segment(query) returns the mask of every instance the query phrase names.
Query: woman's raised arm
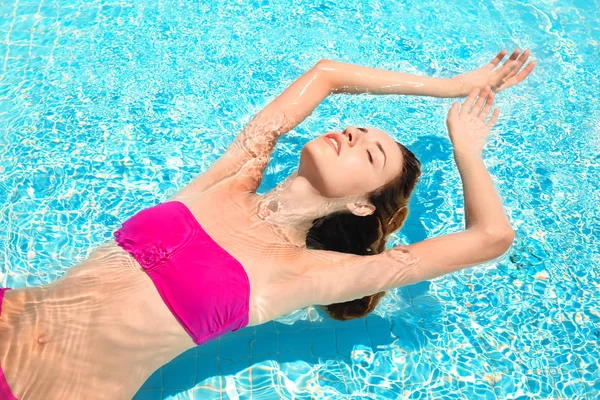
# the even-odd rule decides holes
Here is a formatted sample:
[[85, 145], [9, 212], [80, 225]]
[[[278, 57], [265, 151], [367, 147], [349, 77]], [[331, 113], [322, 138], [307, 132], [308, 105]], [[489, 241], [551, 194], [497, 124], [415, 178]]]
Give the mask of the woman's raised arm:
[[481, 92], [475, 89], [463, 104], [454, 103], [448, 115], [448, 127], [457, 165], [463, 182], [466, 229], [461, 232], [444, 235], [405, 246], [399, 246], [371, 256], [363, 256], [325, 251], [307, 250], [304, 263], [306, 267], [301, 277], [287, 284], [286, 291], [300, 297], [305, 293], [304, 306], [311, 304], [331, 304], [360, 298], [396, 287], [412, 284], [457, 271], [461, 269], [500, 257], [509, 249], [514, 240], [515, 235], [482, 158], [482, 151], [492, 127], [497, 120], [499, 113], [498, 109], [491, 113], [494, 97], [489, 86]]
[[531, 73], [535, 66], [535, 61], [530, 62], [525, 68], [521, 69], [528, 59], [530, 54], [529, 49], [522, 53], [517, 48], [500, 68], [498, 66], [506, 54], [506, 50], [501, 51], [486, 65], [474, 71], [448, 78], [436, 78], [365, 67], [333, 61], [327, 61], [322, 68], [330, 73], [330, 80], [334, 93], [354, 93], [395, 94], [440, 97], [465, 97], [475, 88], [482, 89], [486, 86], [490, 86], [495, 92], [501, 91], [521, 82]]
[[202, 192], [217, 183], [242, 171], [238, 178], [241, 190], [252, 192], [256, 191], [262, 180], [262, 176], [279, 137], [288, 132], [304, 120], [332, 91], [331, 82], [328, 74], [324, 72], [323, 67], [325, 61], [321, 60], [296, 80], [276, 98], [257, 114], [239, 134], [221, 157], [206, 171], [196, 178], [176, 195], [176, 197], [185, 197]]
[[465, 96], [475, 87], [482, 88], [488, 84], [496, 91], [505, 89], [525, 79], [533, 69], [534, 63], [530, 64], [520, 72], [518, 72], [529, 57], [529, 50], [520, 55], [517, 49], [502, 67], [496, 68], [507, 52], [502, 51], [487, 65], [475, 71], [451, 78], [433, 78], [366, 67], [322, 59], [295, 81], [253, 118], [224, 153], [211, 167], [178, 193], [175, 197], [186, 197], [203, 191], [217, 183], [244, 170], [238, 177], [241, 191], [255, 192], [260, 184], [265, 169], [279, 137], [288, 132], [302, 122], [329, 94], [346, 93], [399, 94], [444, 97], [458, 97]]

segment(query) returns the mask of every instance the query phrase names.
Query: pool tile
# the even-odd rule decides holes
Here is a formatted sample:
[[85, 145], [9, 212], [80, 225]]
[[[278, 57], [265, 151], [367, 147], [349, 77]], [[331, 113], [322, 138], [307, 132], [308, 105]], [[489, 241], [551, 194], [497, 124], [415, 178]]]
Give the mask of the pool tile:
[[197, 356], [217, 356], [218, 349], [219, 345], [219, 339], [216, 339], [198, 346], [197, 345], [196, 352]]
[[371, 339], [365, 327], [346, 328], [336, 328], [336, 348], [339, 355], [346, 357], [351, 353], [355, 346], [361, 344], [372, 348], [373, 346]]
[[[277, 360], [280, 364], [289, 363], [303, 363], [312, 362], [312, 358], [307, 357], [299, 354], [298, 353], [288, 352], [280, 352], [277, 356]], [[295, 366], [294, 369], [297, 370], [297, 366]], [[302, 364], [305, 365], [307, 364]]]
[[277, 362], [279, 352], [272, 352], [274, 353], [258, 354], [253, 354], [251, 358], [252, 362], [252, 366], [260, 363], [268, 362], [272, 361]]
[[340, 373], [339, 368], [336, 368], [335, 361], [329, 364], [329, 368], [323, 370], [319, 372], [318, 379], [319, 385], [323, 387], [329, 387], [343, 394], [348, 394], [348, 385], [345, 377], [339, 377]]
[[214, 357], [203, 357], [201, 356], [196, 359], [196, 372], [194, 385], [208, 378], [216, 376], [219, 374], [219, 362], [218, 358]]
[[187, 390], [175, 389], [163, 389], [162, 399], [177, 400], [181, 400], [189, 398], [187, 393], [188, 391]]
[[197, 353], [198, 346], [196, 346], [180, 354], [176, 357], [175, 356], [175, 360], [179, 359], [188, 358], [195, 358], [198, 356]]
[[404, 381], [407, 384], [422, 384], [428, 381], [433, 369], [436, 369], [435, 364], [432, 363], [427, 356], [423, 354], [414, 353], [406, 355], [406, 362], [401, 367], [403, 375]]
[[159, 368], [150, 376], [142, 386], [141, 389], [162, 389], [163, 385], [162, 382], [161, 368]]
[[251, 326], [253, 327], [249, 327], [243, 328], [233, 332], [228, 332], [226, 335], [230, 337], [244, 336], [247, 335], [254, 335], [256, 328], [255, 326]]
[[374, 313], [370, 313], [364, 318], [365, 324], [365, 326], [373, 328], [377, 327], [384, 326], [390, 327], [391, 325], [389, 318], [384, 318]]
[[254, 339], [254, 332], [248, 332], [250, 333], [240, 336], [225, 336], [221, 337], [219, 345], [218, 356], [224, 358], [232, 360], [238, 360], [242, 358], [250, 356], [251, 343]]
[[351, 328], [363, 328], [366, 326], [366, 322], [365, 318], [356, 318], [354, 319], [345, 321], [335, 320], [332, 319], [332, 325], [336, 328], [350, 329]]
[[554, 381], [551, 376], [547, 375], [542, 371], [533, 375], [528, 375], [525, 389], [527, 394], [531, 395], [535, 398], [541, 398], [548, 394], [552, 394], [555, 392], [554, 387]]
[[252, 348], [252, 355], [254, 356], [263, 354], [276, 353], [279, 351], [279, 336], [276, 332], [268, 331], [257, 331], [254, 340], [251, 344]]
[[334, 327], [335, 325], [335, 321], [324, 312], [320, 312], [320, 315], [322, 315], [322, 320], [318, 321], [314, 321], [313, 324], [314, 328]]
[[306, 329], [301, 331], [295, 332], [285, 333], [287, 334], [279, 333], [279, 352], [291, 352], [300, 354], [305, 355], [310, 355], [310, 351], [313, 341], [313, 335], [311, 330]]
[[223, 395], [219, 389], [201, 388], [197, 388], [193, 390], [192, 395], [193, 400], [223, 400], [228, 398], [224, 393]]
[[298, 332], [303, 330], [312, 329], [312, 323], [308, 321], [298, 321], [291, 325], [280, 323], [279, 322], [276, 326], [277, 330], [279, 333], [291, 333]]
[[234, 375], [250, 367], [250, 357], [245, 358], [239, 359], [235, 361], [227, 359], [221, 358], [219, 360], [219, 375]]
[[336, 329], [329, 327], [327, 328], [317, 328], [313, 330], [312, 354], [316, 357], [333, 357], [338, 355], [336, 344]]
[[371, 340], [374, 350], [381, 346], [385, 348], [395, 341], [393, 340], [397, 339], [392, 335], [389, 323], [386, 325], [378, 325], [374, 326], [368, 325], [367, 328], [367, 332]]
[[157, 390], [153, 389], [151, 390], [141, 390], [136, 393], [133, 398], [133, 400], [163, 400], [162, 392], [161, 388]]
[[461, 392], [464, 394], [467, 399], [496, 400], [496, 395], [493, 387], [488, 382], [477, 379], [475, 382], [465, 382], [465, 384], [460, 387]]
[[257, 328], [257, 332], [260, 331], [264, 332], [267, 331], [274, 332], [278, 332], [278, 330], [277, 326], [281, 324], [274, 321], [270, 321], [268, 322], [260, 325], [255, 328]]
[[526, 381], [522, 374], [516, 375], [515, 371], [511, 371], [507, 373], [505, 372], [498, 373], [501, 375], [495, 375], [499, 377], [499, 379], [495, 381], [494, 388], [501, 388], [503, 394], [506, 395], [516, 393], [520, 388]]
[[194, 384], [194, 377], [196, 373], [196, 358], [184, 358], [182, 359], [176, 359], [163, 366], [163, 380], [164, 388], [191, 388]]
[[554, 378], [555, 385], [554, 386], [558, 396], [570, 399], [583, 398], [588, 396], [588, 390], [585, 383], [581, 382], [581, 379], [575, 370], [573, 375], [563, 370], [551, 376]]
[[452, 379], [450, 382], [446, 379], [450, 379], [448, 375], [438, 380], [434, 381], [428, 385], [429, 391], [435, 395], [429, 398], [435, 399], [466, 399], [465, 395], [462, 395], [455, 379]]
[[252, 390], [252, 395], [247, 395], [248, 398], [252, 397], [258, 399], [280, 398], [276, 393], [275, 383], [278, 377], [274, 374], [268, 373], [264, 373], [264, 369], [253, 367], [248, 371], [252, 376], [251, 382], [245, 387]]

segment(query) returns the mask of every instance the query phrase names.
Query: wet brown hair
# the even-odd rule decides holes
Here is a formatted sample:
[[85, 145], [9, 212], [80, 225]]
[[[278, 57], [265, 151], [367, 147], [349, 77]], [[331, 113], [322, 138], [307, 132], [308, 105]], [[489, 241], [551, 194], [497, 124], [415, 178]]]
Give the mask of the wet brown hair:
[[[315, 220], [307, 235], [306, 242], [307, 247], [320, 250], [326, 250], [363, 255], [372, 255], [381, 253], [386, 250], [386, 243], [388, 236], [402, 226], [408, 215], [408, 202], [411, 194], [421, 174], [421, 163], [413, 153], [400, 143], [396, 142], [402, 151], [403, 157], [403, 166], [399, 175], [391, 181], [368, 194], [368, 199], [376, 208], [372, 215], [364, 216], [357, 216], [349, 212], [338, 212]], [[359, 299], [325, 306], [325, 310], [333, 319], [346, 320], [364, 317], [375, 309], [385, 292], [381, 292]]]

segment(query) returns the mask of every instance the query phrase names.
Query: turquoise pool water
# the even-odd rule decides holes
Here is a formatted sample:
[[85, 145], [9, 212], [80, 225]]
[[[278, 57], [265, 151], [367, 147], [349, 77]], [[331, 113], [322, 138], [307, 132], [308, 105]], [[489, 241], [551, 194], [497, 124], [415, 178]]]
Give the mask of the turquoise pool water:
[[[501, 49], [530, 48], [539, 66], [524, 84], [497, 96], [502, 116], [483, 153], [517, 235], [513, 248], [501, 259], [428, 282], [392, 291], [369, 318], [348, 322], [330, 321], [313, 309], [302, 310], [261, 327], [245, 329], [183, 354], [154, 373], [134, 399], [279, 399], [340, 398], [597, 399], [600, 395], [600, 278], [600, 190], [600, 83], [600, 8], [597, 0], [513, 1], [393, 1], [361, 2], [305, 1], [168, 2], [4, 0], [0, 10], [0, 285], [16, 288], [50, 283], [111, 237], [120, 222], [142, 208], [162, 202], [216, 160], [250, 118], [321, 57], [417, 74], [447, 77], [484, 65]], [[445, 127], [445, 116], [452, 100], [393, 96], [362, 96], [331, 96], [299, 127], [280, 139], [259, 193], [267, 191], [296, 168], [301, 146], [315, 136], [350, 124], [379, 127], [407, 145], [423, 161], [424, 173], [412, 199], [409, 220], [388, 246], [461, 230], [464, 225], [462, 188]]]

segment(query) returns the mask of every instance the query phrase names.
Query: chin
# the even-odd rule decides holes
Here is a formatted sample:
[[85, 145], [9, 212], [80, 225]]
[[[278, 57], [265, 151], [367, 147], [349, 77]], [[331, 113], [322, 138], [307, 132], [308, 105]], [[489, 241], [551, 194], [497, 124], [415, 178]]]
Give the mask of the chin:
[[318, 191], [321, 196], [328, 197], [333, 197], [330, 189], [331, 187], [328, 177], [328, 171], [330, 171], [333, 166], [326, 158], [327, 154], [324, 154], [322, 147], [315, 144], [313, 140], [304, 146], [301, 152], [298, 170], [298, 175], [304, 178]]

